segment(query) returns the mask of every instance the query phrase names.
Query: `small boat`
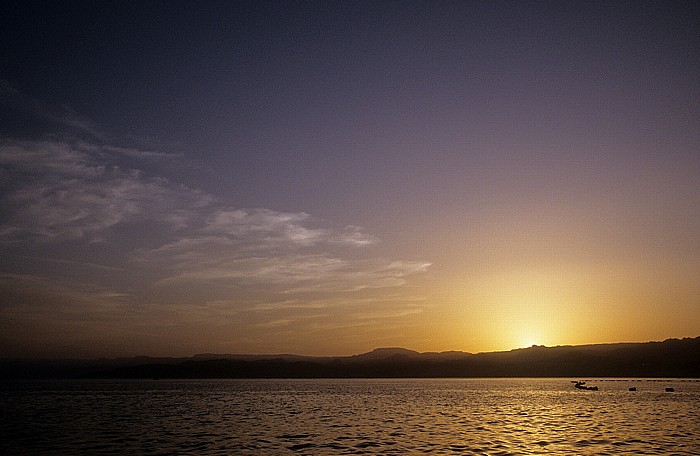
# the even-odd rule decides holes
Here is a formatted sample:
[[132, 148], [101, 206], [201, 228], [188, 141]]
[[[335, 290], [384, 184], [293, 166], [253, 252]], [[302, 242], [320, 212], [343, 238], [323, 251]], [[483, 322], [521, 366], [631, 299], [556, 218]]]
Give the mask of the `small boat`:
[[667, 392], [674, 392], [674, 388], [672, 387], [666, 387], [665, 390]]
[[584, 381], [576, 381], [578, 382], [574, 382], [574, 386], [576, 389], [592, 391], [598, 391], [598, 387], [596, 386], [585, 386], [586, 382]]
[[635, 387], [631, 387], [630, 386], [629, 391], [637, 391], [637, 388]]

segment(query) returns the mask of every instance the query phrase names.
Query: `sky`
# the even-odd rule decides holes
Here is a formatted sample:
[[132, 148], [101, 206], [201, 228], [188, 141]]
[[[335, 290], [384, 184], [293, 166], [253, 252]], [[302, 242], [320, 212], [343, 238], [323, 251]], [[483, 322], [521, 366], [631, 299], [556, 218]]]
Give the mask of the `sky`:
[[204, 1], [34, 2], [5, 0], [0, 13], [0, 357], [45, 357], [188, 356], [198, 353], [292, 353], [310, 355], [347, 355], [395, 345], [420, 351], [494, 351], [534, 345], [563, 345], [656, 340], [700, 336], [700, 6], [698, 2], [330, 1]]

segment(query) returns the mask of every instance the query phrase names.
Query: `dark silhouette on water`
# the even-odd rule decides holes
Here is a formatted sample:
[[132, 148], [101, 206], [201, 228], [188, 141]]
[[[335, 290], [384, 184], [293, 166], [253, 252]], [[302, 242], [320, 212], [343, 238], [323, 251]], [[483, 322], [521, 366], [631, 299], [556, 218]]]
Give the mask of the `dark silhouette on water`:
[[596, 386], [585, 386], [586, 382], [584, 381], [576, 381], [574, 385], [574, 387], [581, 390], [594, 391], [598, 391], [598, 387]]

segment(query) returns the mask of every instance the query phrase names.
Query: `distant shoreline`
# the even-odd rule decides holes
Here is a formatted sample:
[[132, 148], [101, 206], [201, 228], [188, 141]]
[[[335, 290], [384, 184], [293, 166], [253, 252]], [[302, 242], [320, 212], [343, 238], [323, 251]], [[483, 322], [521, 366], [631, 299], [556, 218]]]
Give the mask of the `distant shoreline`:
[[550, 347], [538, 346], [510, 351], [473, 354], [462, 352], [421, 353], [401, 348], [385, 348], [358, 355], [341, 357], [313, 357], [293, 355], [242, 355], [206, 354], [185, 358], [154, 358], [144, 357], [90, 360], [0, 360], [0, 378], [8, 379], [35, 378], [89, 378], [194, 379], [217, 378], [257, 379], [296, 378], [550, 378], [700, 378], [700, 337], [653, 342]]

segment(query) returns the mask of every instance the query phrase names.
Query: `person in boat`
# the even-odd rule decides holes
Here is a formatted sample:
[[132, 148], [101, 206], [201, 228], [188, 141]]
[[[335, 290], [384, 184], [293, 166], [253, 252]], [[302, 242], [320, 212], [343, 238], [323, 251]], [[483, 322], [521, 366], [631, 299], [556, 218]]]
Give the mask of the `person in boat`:
[[584, 390], [597, 391], [599, 387], [595, 386], [585, 386], [586, 381], [577, 381], [579, 382], [575, 382], [574, 387], [578, 389]]

